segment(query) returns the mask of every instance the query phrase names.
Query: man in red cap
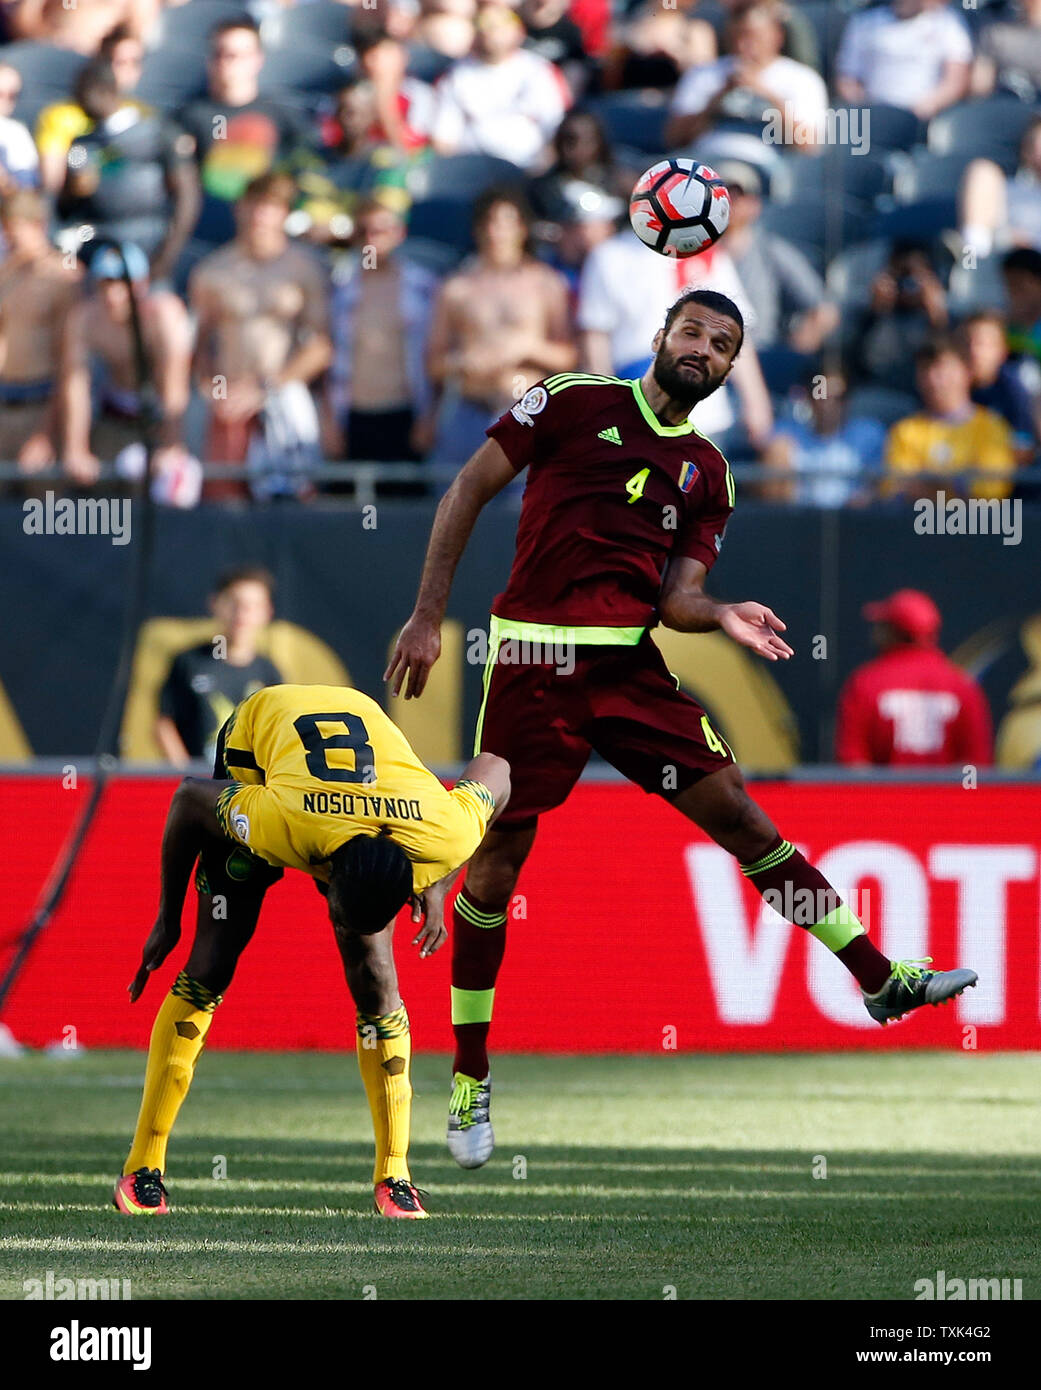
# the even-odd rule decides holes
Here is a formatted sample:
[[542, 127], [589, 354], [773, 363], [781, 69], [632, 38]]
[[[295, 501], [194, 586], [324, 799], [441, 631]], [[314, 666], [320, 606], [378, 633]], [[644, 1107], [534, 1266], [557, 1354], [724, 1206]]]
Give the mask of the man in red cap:
[[874, 625], [873, 636], [881, 654], [858, 669], [848, 680], [839, 699], [836, 742], [839, 763], [896, 766], [988, 765], [992, 760], [992, 728], [987, 702], [974, 680], [943, 654], [937, 643], [942, 617], [933, 599], [920, 591], [905, 589], [863, 608], [863, 617]]

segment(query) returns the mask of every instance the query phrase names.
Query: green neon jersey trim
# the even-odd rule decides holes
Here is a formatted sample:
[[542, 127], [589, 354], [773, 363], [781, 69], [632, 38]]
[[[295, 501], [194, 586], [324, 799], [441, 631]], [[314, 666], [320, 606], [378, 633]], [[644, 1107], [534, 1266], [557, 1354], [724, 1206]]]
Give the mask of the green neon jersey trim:
[[491, 614], [489, 627], [490, 649], [496, 651], [501, 643], [512, 638], [550, 645], [584, 645], [629, 646], [639, 644], [646, 627], [580, 626], [555, 625], [505, 619]]
[[646, 422], [659, 436], [670, 437], [677, 437], [687, 435], [696, 432], [690, 421], [686, 421], [681, 424], [673, 426], [662, 425], [651, 409], [643, 393], [639, 378], [629, 381], [638, 407]]

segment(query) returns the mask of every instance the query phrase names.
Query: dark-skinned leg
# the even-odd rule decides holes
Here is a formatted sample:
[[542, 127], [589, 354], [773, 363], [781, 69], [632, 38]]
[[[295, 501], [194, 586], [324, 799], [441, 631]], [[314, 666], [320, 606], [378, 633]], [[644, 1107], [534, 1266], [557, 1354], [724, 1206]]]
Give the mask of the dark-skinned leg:
[[747, 792], [739, 767], [731, 764], [700, 779], [673, 799], [671, 804], [738, 860], [744, 873], [772, 907], [794, 924], [804, 927], [831, 949], [869, 994], [879, 991], [890, 976], [891, 962], [870, 942], [863, 928], [824, 876], [778, 833], [775, 826]]
[[407, 1156], [409, 1147], [412, 1091], [410, 1080], [411, 1042], [408, 1015], [400, 996], [393, 953], [393, 922], [381, 932], [365, 936], [333, 926], [348, 986], [356, 1007], [357, 1049], [358, 1063], [372, 1114], [375, 1143], [373, 1184], [396, 1178], [411, 1182]]
[[455, 900], [453, 912], [452, 951], [452, 1020], [456, 1043], [453, 1071], [480, 1081], [489, 1074], [487, 1040], [491, 1021], [496, 979], [505, 953], [507, 909], [513, 897], [520, 873], [534, 843], [538, 821], [517, 829], [492, 826], [467, 867], [465, 882]]
[[[133, 1173], [144, 1167], [165, 1172], [167, 1146], [172, 1128], [190, 1087], [216, 1009], [233, 976], [238, 958], [254, 932], [267, 888], [281, 874], [223, 840], [213, 840], [204, 848], [196, 878], [198, 897], [195, 937], [189, 958], [159, 1010], [152, 1029], [144, 1088], [134, 1139], [123, 1173]], [[229, 863], [242, 878], [229, 876]]]

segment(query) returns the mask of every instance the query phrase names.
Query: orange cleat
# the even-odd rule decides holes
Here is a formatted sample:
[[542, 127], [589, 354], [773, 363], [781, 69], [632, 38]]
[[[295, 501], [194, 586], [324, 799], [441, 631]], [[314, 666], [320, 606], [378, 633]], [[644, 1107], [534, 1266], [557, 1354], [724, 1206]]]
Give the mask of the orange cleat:
[[131, 1216], [153, 1216], [169, 1214], [166, 1189], [162, 1182], [162, 1175], [158, 1169], [141, 1168], [128, 1175], [120, 1176], [114, 1188], [112, 1202], [121, 1213]]
[[424, 1219], [429, 1216], [422, 1204], [421, 1197], [427, 1196], [405, 1179], [397, 1178], [390, 1178], [377, 1183], [374, 1190], [375, 1209], [378, 1215], [391, 1218]]

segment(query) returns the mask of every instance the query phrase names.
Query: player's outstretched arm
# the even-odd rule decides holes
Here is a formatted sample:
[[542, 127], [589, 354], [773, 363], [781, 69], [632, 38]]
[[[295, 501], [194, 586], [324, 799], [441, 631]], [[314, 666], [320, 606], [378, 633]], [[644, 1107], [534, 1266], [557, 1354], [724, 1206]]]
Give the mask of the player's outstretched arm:
[[671, 561], [659, 602], [659, 619], [666, 628], [693, 633], [722, 630], [735, 641], [768, 660], [789, 659], [794, 651], [779, 635], [787, 626], [766, 606], [753, 601], [731, 604], [720, 602], [703, 591], [707, 570], [703, 564], [687, 557]]
[[401, 632], [383, 679], [392, 683], [392, 693], [397, 697], [404, 687], [405, 699], [421, 696], [430, 671], [440, 653], [440, 630], [454, 573], [481, 509], [517, 475], [498, 442], [488, 439], [460, 471], [438, 506], [428, 546], [414, 610]]
[[181, 914], [192, 871], [205, 838], [223, 835], [215, 810], [217, 798], [232, 782], [222, 780], [189, 778], [182, 780], [172, 798], [164, 831], [161, 852], [161, 886], [159, 907], [156, 920], [143, 949], [141, 965], [129, 989], [131, 1003], [141, 995], [151, 972], [159, 968], [179, 939]]

